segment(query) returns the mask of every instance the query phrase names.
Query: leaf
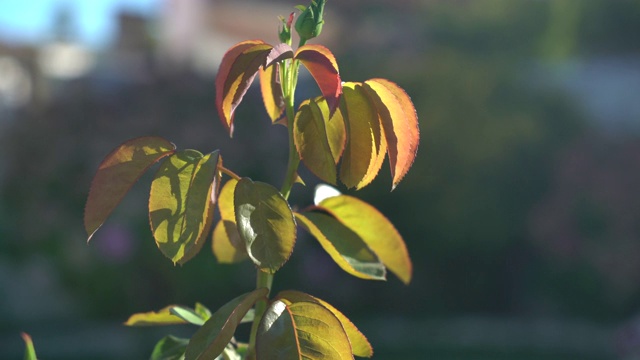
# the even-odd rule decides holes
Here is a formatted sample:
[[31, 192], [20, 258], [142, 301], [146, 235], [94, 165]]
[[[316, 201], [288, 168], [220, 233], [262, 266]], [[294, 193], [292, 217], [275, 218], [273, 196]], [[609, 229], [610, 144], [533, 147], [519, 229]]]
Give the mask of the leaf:
[[215, 187], [214, 180], [216, 175], [219, 156], [217, 150], [205, 156], [194, 150], [183, 150], [172, 155], [161, 165], [152, 183], [149, 201], [149, 214], [152, 231], [157, 244], [162, 253], [176, 263], [183, 264], [194, 256], [203, 245], [205, 236], [208, 232], [213, 220], [213, 207], [211, 203], [211, 193]]
[[25, 343], [25, 347], [24, 360], [37, 360], [37, 358], [34, 346], [32, 339], [30, 335], [22, 331], [21, 336], [22, 338]]
[[242, 178], [235, 187], [234, 197], [235, 215], [239, 234], [245, 243], [248, 255], [260, 270], [274, 274], [289, 258], [294, 246], [296, 238], [296, 226], [294, 217], [288, 203], [276, 188], [266, 183], [254, 182], [247, 178]]
[[179, 306], [171, 306], [170, 309], [170, 313], [192, 324], [199, 326], [204, 325], [205, 319], [198, 314], [195, 310], [187, 307]]
[[323, 306], [314, 302], [299, 302], [288, 305], [280, 300], [276, 300], [270, 306], [265, 313], [259, 327], [256, 343], [257, 359], [309, 359], [318, 360], [353, 359], [351, 346], [348, 338], [339, 320], [333, 313]]
[[184, 355], [189, 339], [185, 339], [176, 337], [170, 335], [161, 339], [155, 346], [151, 355], [151, 360], [179, 360], [184, 359]]
[[371, 357], [373, 354], [373, 350], [368, 340], [347, 317], [334, 307], [328, 303], [320, 299], [305, 293], [299, 291], [289, 290], [280, 292], [277, 296], [277, 298], [285, 299], [293, 303], [306, 301], [321, 305], [333, 313], [342, 325], [347, 335], [352, 348], [352, 353], [357, 356], [364, 357]]
[[202, 304], [198, 302], [196, 302], [194, 310], [200, 317], [206, 321], [207, 320], [211, 317], [211, 313], [209, 309]]
[[335, 184], [337, 175], [336, 170], [336, 162], [334, 158], [329, 144], [325, 122], [318, 106], [313, 100], [307, 100], [301, 104], [294, 120], [294, 142], [299, 155], [305, 166], [323, 181]]
[[176, 305], [172, 305], [164, 308], [156, 312], [137, 313], [130, 316], [128, 320], [123, 325], [130, 326], [153, 326], [166, 325], [185, 324], [188, 322], [183, 319], [171, 313], [171, 309]]
[[272, 122], [275, 123], [282, 115], [285, 109], [285, 105], [280, 77], [279, 64], [275, 64], [275, 65], [259, 70], [259, 76], [263, 101], [267, 112]]
[[222, 353], [226, 346], [232, 338], [236, 328], [250, 308], [260, 299], [265, 299], [268, 293], [268, 288], [261, 288], [249, 293], [244, 294], [230, 301], [214, 313], [211, 317], [193, 336], [190, 341], [185, 354], [186, 360], [205, 359], [214, 359]]
[[295, 213], [296, 218], [303, 227], [316, 238], [323, 248], [340, 267], [348, 273], [359, 278], [374, 280], [385, 280], [386, 269], [374, 252], [373, 253], [358, 235], [337, 220], [328, 215], [318, 212], [307, 212], [304, 214]]
[[322, 97], [318, 97], [314, 101], [318, 108], [312, 107], [313, 110], [320, 110], [325, 125], [326, 135], [335, 163], [337, 165], [346, 147], [347, 136], [345, 124], [341, 111], [335, 111], [332, 115], [326, 100]]
[[377, 112], [360, 83], [344, 83], [343, 87], [344, 93], [343, 114], [347, 128], [348, 139], [344, 152], [340, 169], [340, 179], [347, 187], [360, 189], [369, 184], [379, 172], [386, 149], [386, 142], [381, 133]]
[[315, 80], [319, 87], [323, 96], [327, 102], [331, 113], [333, 114], [337, 108], [339, 99], [342, 92], [342, 83], [340, 77], [337, 63], [333, 54], [324, 46], [313, 44], [309, 44], [301, 47], [296, 51], [294, 58], [302, 63]]
[[164, 157], [175, 152], [175, 145], [165, 139], [157, 137], [142, 137], [127, 141], [116, 148], [102, 161], [92, 182], [84, 213], [84, 223], [88, 236], [88, 242], [136, 181], [150, 166]]
[[213, 232], [212, 250], [218, 262], [221, 263], [231, 264], [240, 262], [248, 258], [248, 257], [244, 243], [239, 234], [235, 223], [228, 220], [220, 220], [216, 226]]
[[408, 95], [396, 84], [384, 79], [372, 79], [365, 82], [365, 88], [373, 101], [380, 115], [381, 122], [388, 145], [389, 160], [393, 182], [392, 189], [396, 187], [409, 170], [415, 159], [419, 142], [419, 128], [416, 110]]
[[318, 207], [328, 212], [359, 236], [379, 258], [385, 266], [406, 284], [411, 281], [412, 273], [412, 264], [403, 238], [387, 218], [371, 205], [354, 197], [344, 195], [340, 195], [323, 200]]
[[327, 198], [335, 196], [341, 195], [341, 192], [337, 189], [329, 185], [323, 184], [318, 184], [314, 190], [314, 205], [319, 205], [320, 202]]

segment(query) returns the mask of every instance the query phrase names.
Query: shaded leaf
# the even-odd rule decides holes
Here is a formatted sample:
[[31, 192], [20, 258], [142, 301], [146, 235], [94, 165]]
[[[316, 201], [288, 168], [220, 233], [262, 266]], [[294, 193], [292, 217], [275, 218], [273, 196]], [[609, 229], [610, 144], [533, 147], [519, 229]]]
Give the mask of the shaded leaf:
[[337, 109], [339, 99], [342, 92], [342, 86], [337, 63], [333, 54], [324, 46], [313, 44], [308, 44], [297, 49], [294, 58], [302, 63], [315, 80], [319, 87], [323, 96], [327, 101], [331, 114]]
[[302, 227], [314, 236], [323, 248], [340, 267], [348, 273], [359, 278], [375, 280], [385, 280], [385, 267], [359, 236], [340, 222], [328, 215], [318, 212], [307, 212], [304, 214], [295, 213], [296, 218]]
[[279, 293], [277, 298], [285, 299], [292, 303], [301, 302], [311, 302], [321, 305], [333, 313], [342, 325], [346, 333], [351, 344], [353, 354], [362, 357], [371, 357], [373, 354], [373, 350], [368, 340], [347, 317], [334, 307], [328, 303], [320, 299], [300, 291], [288, 290]]
[[102, 161], [92, 182], [84, 213], [84, 223], [88, 236], [88, 241], [120, 202], [124, 196], [138, 179], [150, 166], [166, 156], [172, 154], [175, 150], [175, 145], [165, 139], [157, 137], [142, 137], [127, 141], [116, 148]]
[[388, 142], [388, 152], [393, 184], [394, 189], [406, 174], [414, 161], [419, 143], [419, 126], [416, 111], [408, 95], [396, 84], [384, 79], [372, 79], [365, 82], [365, 86], [379, 113], [385, 136]]
[[151, 355], [150, 360], [179, 360], [184, 359], [184, 355], [189, 339], [180, 338], [169, 335], [161, 339], [155, 346]]
[[22, 332], [21, 335], [22, 338], [25, 343], [25, 351], [23, 359], [26, 360], [37, 360], [37, 358], [34, 345], [31, 337], [29, 334]]
[[329, 144], [325, 122], [317, 105], [314, 100], [307, 100], [301, 104], [295, 118], [294, 125], [294, 140], [299, 156], [306, 167], [322, 180], [332, 184], [336, 184], [336, 162], [334, 158]]
[[374, 106], [360, 83], [346, 83], [342, 85], [344, 90], [342, 109], [347, 131], [348, 140], [344, 151], [340, 168], [340, 179], [347, 187], [359, 189], [369, 184], [379, 172], [386, 149], [386, 143], [381, 133], [378, 115]]
[[250, 308], [254, 305], [256, 301], [266, 298], [268, 292], [268, 288], [261, 288], [249, 293], [244, 294], [232, 300], [223, 306], [213, 314], [209, 320], [194, 334], [189, 343], [186, 352], [186, 360], [204, 359], [214, 359], [221, 354], [233, 336], [236, 328]]
[[412, 264], [404, 241], [402, 237], [388, 219], [375, 208], [369, 204], [354, 197], [341, 195], [324, 199], [318, 207], [327, 211], [359, 236], [379, 258], [385, 266], [406, 284], [411, 281], [412, 273]]
[[176, 305], [172, 305], [164, 308], [156, 312], [137, 313], [130, 316], [128, 320], [123, 325], [130, 326], [153, 326], [166, 325], [185, 324], [188, 322], [183, 319], [171, 313], [171, 309]]
[[279, 269], [288, 259], [294, 247], [296, 236], [296, 226], [294, 217], [288, 203], [276, 188], [266, 183], [254, 182], [247, 178], [243, 178], [237, 183], [234, 194], [234, 205], [238, 231], [246, 246], [248, 255], [260, 270], [273, 273]]
[[317, 108], [321, 113], [324, 120], [326, 135], [330, 149], [336, 165], [338, 163], [344, 151], [346, 144], [347, 136], [345, 124], [341, 111], [335, 111], [332, 115], [326, 100], [322, 97], [318, 97], [314, 101]]
[[276, 64], [265, 69], [261, 68], [259, 71], [259, 76], [261, 88], [261, 92], [265, 108], [272, 122], [275, 123], [283, 114], [285, 107], [279, 68], [279, 64]]
[[173, 261], [182, 264], [192, 258], [203, 245], [205, 236], [208, 232], [213, 220], [213, 207], [211, 203], [211, 192], [215, 186], [214, 181], [217, 171], [217, 165], [219, 157], [217, 151], [204, 156], [195, 150], [183, 150], [172, 155], [161, 165], [152, 183], [149, 201], [149, 215], [152, 231], [157, 244], [162, 253]]
[[212, 250], [218, 262], [229, 264], [240, 262], [248, 258], [248, 255], [243, 241], [238, 233], [236, 224], [234, 222], [227, 220], [220, 220], [216, 226], [213, 232]]
[[311, 359], [316, 360], [353, 359], [352, 350], [347, 336], [340, 322], [334, 314], [323, 306], [315, 302], [298, 302], [288, 305], [280, 300], [276, 300], [270, 306], [265, 313], [259, 327], [256, 345], [257, 358], [266, 359]]

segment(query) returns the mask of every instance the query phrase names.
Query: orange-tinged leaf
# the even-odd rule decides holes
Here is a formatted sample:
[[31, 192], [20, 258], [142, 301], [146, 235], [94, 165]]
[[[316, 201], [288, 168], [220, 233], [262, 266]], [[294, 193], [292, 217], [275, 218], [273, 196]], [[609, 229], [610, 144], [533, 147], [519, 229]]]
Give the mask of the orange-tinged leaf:
[[192, 337], [188, 344], [185, 356], [185, 360], [203, 360], [214, 359], [222, 353], [224, 349], [231, 340], [236, 329], [245, 315], [253, 306], [258, 300], [265, 299], [268, 293], [268, 288], [261, 288], [249, 293], [244, 294], [232, 300], [216, 311]]
[[192, 258], [201, 248], [213, 221], [213, 208], [211, 198], [211, 193], [215, 187], [214, 180], [216, 176], [219, 157], [218, 150], [204, 156], [196, 150], [183, 150], [172, 155], [160, 167], [152, 183], [149, 201], [149, 216], [153, 235], [161, 252], [175, 263], [182, 264]]
[[259, 74], [262, 96], [265, 108], [272, 122], [275, 123], [282, 115], [285, 108], [285, 104], [282, 90], [282, 86], [280, 77], [279, 64], [276, 64], [265, 69], [261, 68]]
[[212, 237], [212, 249], [216, 258], [219, 263], [228, 263], [228, 264], [240, 262], [248, 258], [247, 252], [243, 242], [238, 233], [236, 223], [228, 220], [220, 220], [214, 229]]
[[319, 212], [307, 212], [304, 214], [295, 213], [296, 218], [301, 226], [316, 238], [323, 248], [340, 267], [348, 273], [359, 278], [373, 280], [385, 280], [386, 269], [374, 252], [372, 252], [360, 237], [340, 222], [329, 215]]
[[373, 354], [373, 350], [368, 340], [348, 318], [334, 307], [325, 301], [308, 294], [299, 291], [291, 290], [287, 290], [279, 293], [277, 298], [287, 300], [291, 303], [301, 302], [305, 301], [315, 303], [321, 305], [333, 313], [342, 325], [346, 333], [351, 344], [353, 356], [354, 355], [361, 357], [371, 357]]
[[294, 121], [294, 141], [299, 155], [306, 167], [322, 180], [332, 184], [336, 184], [336, 162], [334, 159], [328, 139], [327, 132], [322, 114], [317, 104], [312, 100], [306, 100], [300, 105]]
[[273, 47], [259, 40], [252, 40], [239, 43], [227, 51], [223, 58], [215, 81], [216, 91], [216, 104], [220, 119], [231, 135], [233, 134], [233, 122], [235, 110], [248, 90], [260, 67], [265, 65], [269, 54]]
[[166, 156], [175, 152], [175, 145], [165, 139], [157, 137], [142, 137], [127, 141], [108, 154], [100, 165], [92, 183], [85, 209], [84, 220], [85, 228], [88, 234], [88, 241], [120, 202], [124, 196], [138, 179], [150, 166]]
[[327, 101], [331, 114], [335, 111], [338, 105], [339, 98], [342, 93], [342, 86], [337, 63], [333, 54], [324, 46], [313, 44], [309, 44], [301, 47], [296, 51], [294, 58], [302, 63], [312, 75], [319, 87], [323, 96]]
[[277, 189], [267, 183], [255, 182], [248, 178], [243, 178], [237, 183], [234, 193], [234, 203], [235, 215], [238, 231], [246, 246], [248, 255], [257, 267], [262, 271], [274, 273], [288, 260], [293, 250], [296, 238], [296, 225], [293, 214], [287, 201]]
[[284, 360], [295, 359], [334, 360], [353, 359], [352, 350], [346, 333], [337, 317], [330, 311], [319, 303], [306, 301], [289, 304], [285, 301], [275, 300], [265, 312], [258, 331], [256, 346], [257, 359], [279, 359]]
[[381, 135], [379, 119], [375, 108], [360, 83], [344, 83], [343, 88], [343, 115], [347, 129], [347, 143], [344, 151], [340, 168], [340, 179], [347, 187], [360, 189], [369, 184], [375, 177], [379, 171], [383, 159], [380, 159], [381, 150], [386, 146]]
[[354, 197], [342, 195], [325, 199], [319, 204], [319, 208], [326, 210], [350, 229], [359, 235], [362, 239], [378, 256], [385, 266], [406, 284], [411, 281], [412, 273], [412, 264], [404, 241], [402, 237], [388, 219], [375, 208], [369, 204]]
[[123, 325], [130, 326], [151, 326], [166, 325], [185, 324], [189, 322], [171, 313], [171, 309], [176, 305], [170, 305], [156, 312], [137, 313], [130, 316], [128, 320]]
[[419, 126], [416, 111], [408, 95], [397, 84], [385, 79], [372, 79], [365, 82], [365, 87], [376, 105], [388, 143], [389, 160], [393, 182], [394, 189], [406, 174], [414, 161], [419, 143]]

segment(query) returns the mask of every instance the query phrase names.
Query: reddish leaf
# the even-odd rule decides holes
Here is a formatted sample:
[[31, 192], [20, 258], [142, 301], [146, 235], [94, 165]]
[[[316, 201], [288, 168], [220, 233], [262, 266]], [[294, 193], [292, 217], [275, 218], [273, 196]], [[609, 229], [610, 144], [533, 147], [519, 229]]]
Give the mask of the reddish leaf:
[[397, 186], [412, 165], [416, 155], [419, 142], [419, 127], [415, 109], [408, 95], [396, 84], [384, 79], [372, 79], [365, 82], [365, 86], [378, 111], [388, 144], [389, 159], [393, 181], [393, 189]]
[[84, 220], [85, 228], [88, 234], [88, 241], [120, 202], [124, 196], [138, 179], [150, 166], [164, 157], [175, 152], [175, 145], [165, 139], [157, 137], [142, 137], [127, 141], [114, 150], [102, 161], [92, 182], [85, 209]]
[[326, 99], [332, 114], [337, 108], [339, 98], [342, 92], [342, 86], [337, 63], [333, 54], [326, 47], [319, 45], [312, 44], [300, 47], [296, 52], [295, 59], [300, 61], [307, 69], [311, 74], [317, 83], [325, 99]]

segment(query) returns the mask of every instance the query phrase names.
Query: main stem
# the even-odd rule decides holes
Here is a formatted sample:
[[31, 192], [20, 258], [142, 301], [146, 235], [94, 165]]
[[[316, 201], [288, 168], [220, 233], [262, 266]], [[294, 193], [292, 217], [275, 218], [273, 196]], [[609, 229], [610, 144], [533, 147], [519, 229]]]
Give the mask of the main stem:
[[[280, 191], [284, 198], [288, 199], [292, 188], [296, 181], [297, 177], [297, 171], [300, 161], [299, 155], [295, 146], [293, 128], [295, 116], [294, 103], [294, 97], [298, 74], [299, 62], [296, 60], [291, 60], [288, 69], [283, 67], [281, 74], [285, 104], [285, 109], [287, 120], [287, 124], [289, 144], [289, 153], [287, 171], [282, 187]], [[267, 306], [268, 299], [256, 301], [253, 324], [251, 329], [249, 347], [247, 359], [255, 359], [256, 354], [255, 347], [258, 328]], [[270, 293], [273, 282], [273, 274], [257, 270], [256, 289], [266, 287]]]

